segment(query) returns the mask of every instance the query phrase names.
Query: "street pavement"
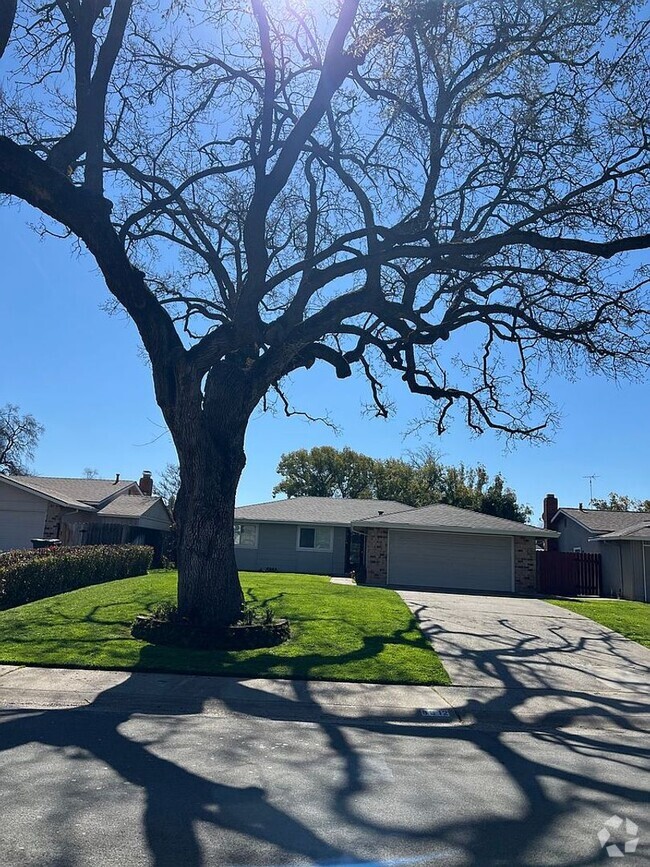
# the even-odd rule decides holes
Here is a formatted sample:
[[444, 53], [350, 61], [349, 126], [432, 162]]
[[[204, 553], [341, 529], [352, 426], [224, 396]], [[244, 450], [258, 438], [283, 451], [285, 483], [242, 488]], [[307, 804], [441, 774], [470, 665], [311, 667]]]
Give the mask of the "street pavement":
[[[648, 798], [648, 735], [640, 729], [635, 699], [604, 718], [572, 712], [563, 716], [542, 695], [540, 708], [526, 720], [512, 713], [519, 690], [464, 689], [457, 700], [451, 688], [405, 687], [40, 669], [0, 667], [0, 865], [50, 867], [182, 867], [246, 865], [477, 865], [575, 866], [610, 862], [596, 835], [613, 815], [639, 826], [637, 852], [623, 855], [625, 864], [650, 864], [650, 814]], [[623, 824], [606, 845], [633, 846], [632, 826]], [[503, 695], [502, 718], [495, 712], [495, 695]], [[474, 715], [461, 715], [470, 704]]]

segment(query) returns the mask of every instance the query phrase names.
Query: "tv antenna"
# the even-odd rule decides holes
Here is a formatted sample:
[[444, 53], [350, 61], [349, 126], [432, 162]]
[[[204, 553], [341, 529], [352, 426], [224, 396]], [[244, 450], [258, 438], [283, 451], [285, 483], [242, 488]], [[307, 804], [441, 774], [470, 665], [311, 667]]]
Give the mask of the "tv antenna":
[[590, 500], [590, 505], [593, 500], [593, 481], [600, 477], [594, 473], [590, 475], [586, 475], [582, 477], [589, 480]]

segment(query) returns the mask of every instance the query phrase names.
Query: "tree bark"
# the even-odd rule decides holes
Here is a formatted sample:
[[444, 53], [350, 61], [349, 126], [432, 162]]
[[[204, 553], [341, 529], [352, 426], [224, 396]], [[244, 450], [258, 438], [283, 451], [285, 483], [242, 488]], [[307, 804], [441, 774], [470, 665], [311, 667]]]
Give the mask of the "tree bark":
[[192, 471], [187, 470], [187, 457], [181, 459], [181, 472], [183, 479], [175, 509], [178, 546], [178, 603], [179, 613], [194, 623], [210, 629], [217, 629], [234, 622], [239, 618], [243, 599], [234, 553], [234, 509], [237, 486], [244, 463], [243, 449], [240, 460], [235, 463], [226, 458], [214, 464], [204, 458], [202, 445], [197, 442], [195, 452], [190, 456]]
[[236, 563], [234, 545], [234, 511], [237, 488], [245, 463], [244, 438], [249, 418], [263, 393], [264, 385], [258, 387], [238, 365], [222, 363], [214, 367], [207, 377], [203, 390], [194, 383], [192, 400], [182, 399], [167, 416], [179, 457], [181, 484], [174, 512], [177, 525], [178, 557], [178, 613], [206, 629], [219, 629], [236, 621], [240, 617], [243, 598]]

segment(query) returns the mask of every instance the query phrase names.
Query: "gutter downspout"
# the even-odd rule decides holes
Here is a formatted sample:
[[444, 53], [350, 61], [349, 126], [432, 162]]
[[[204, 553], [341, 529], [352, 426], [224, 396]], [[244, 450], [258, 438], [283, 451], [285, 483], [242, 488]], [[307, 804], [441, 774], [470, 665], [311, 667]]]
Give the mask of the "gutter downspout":
[[622, 543], [619, 539], [618, 543], [619, 557], [620, 583], [619, 598], [624, 598], [624, 589], [623, 566], [622, 547]]
[[644, 597], [644, 602], [648, 603], [647, 586], [647, 572], [646, 568], [647, 564], [646, 559], [646, 547], [649, 547], [644, 543], [642, 541], [642, 557], [643, 575]]

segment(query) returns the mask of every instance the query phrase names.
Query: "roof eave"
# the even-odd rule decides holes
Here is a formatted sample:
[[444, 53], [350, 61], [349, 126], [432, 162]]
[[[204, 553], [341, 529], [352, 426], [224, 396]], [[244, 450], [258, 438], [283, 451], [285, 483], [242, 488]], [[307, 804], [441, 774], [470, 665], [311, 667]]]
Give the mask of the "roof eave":
[[402, 530], [434, 532], [446, 532], [473, 535], [494, 535], [513, 536], [520, 535], [535, 538], [559, 538], [560, 533], [540, 528], [532, 528], [522, 524], [522, 530], [516, 529], [475, 528], [440, 525], [419, 526], [407, 523], [381, 522], [373, 520], [352, 522], [353, 526], [359, 526], [365, 528], [397, 529]]
[[565, 518], [572, 520], [585, 530], [592, 532], [598, 532], [595, 528], [590, 527], [580, 521], [573, 515], [568, 514], [564, 509], [560, 508], [551, 520], [552, 524], [561, 513]]
[[14, 487], [37, 497], [67, 508], [79, 511], [88, 511], [92, 512], [96, 511], [93, 507], [80, 501], [69, 501], [52, 494], [36, 489], [29, 485], [0, 474], [0, 481], [3, 481]]
[[286, 519], [275, 518], [273, 519], [242, 516], [238, 516], [235, 509], [234, 517], [236, 521], [243, 522], [270, 524], [284, 524], [305, 526], [318, 525], [323, 525], [335, 527], [348, 527], [358, 522], [354, 521], [340, 522], [342, 521], [319, 520], [299, 520], [294, 518], [290, 519]]
[[119, 496], [126, 495], [126, 492], [135, 485], [139, 493], [131, 495], [134, 496], [144, 496], [136, 482], [131, 481], [129, 482], [120, 483], [120, 487], [113, 491], [107, 496], [97, 501], [93, 504], [95, 508], [100, 509], [107, 505]]
[[173, 517], [169, 509], [165, 503], [162, 497], [158, 496], [159, 497], [146, 498], [150, 500], [145, 510], [138, 514], [129, 513], [127, 514], [120, 514], [114, 513], [102, 514], [101, 509], [96, 513], [102, 517], [116, 518], [123, 519], [131, 519], [138, 520], [146, 516], [155, 504], [162, 503], [171, 525], [173, 522]]

